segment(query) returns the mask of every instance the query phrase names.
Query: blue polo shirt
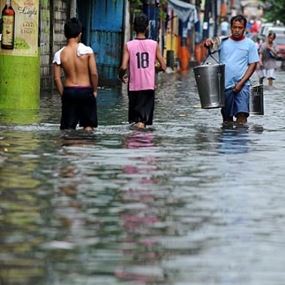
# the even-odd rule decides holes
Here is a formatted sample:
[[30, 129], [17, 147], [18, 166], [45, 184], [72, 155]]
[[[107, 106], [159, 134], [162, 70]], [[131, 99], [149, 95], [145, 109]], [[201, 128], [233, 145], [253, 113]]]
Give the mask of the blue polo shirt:
[[[244, 38], [243, 40], [238, 41], [232, 40], [230, 37], [229, 39], [222, 41], [220, 49], [220, 62], [225, 64], [225, 88], [227, 89], [233, 87], [236, 83], [238, 81], [242, 78], [245, 73], [247, 69], [249, 64], [254, 63], [259, 61], [259, 57], [256, 45], [252, 40], [248, 38]], [[249, 82], [246, 83], [249, 84]]]

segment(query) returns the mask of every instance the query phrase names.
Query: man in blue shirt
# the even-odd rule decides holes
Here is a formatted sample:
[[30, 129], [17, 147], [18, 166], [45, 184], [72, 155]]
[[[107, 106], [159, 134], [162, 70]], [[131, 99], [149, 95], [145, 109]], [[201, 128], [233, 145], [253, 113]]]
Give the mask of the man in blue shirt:
[[[243, 124], [247, 123], [247, 118], [249, 115], [249, 106], [250, 84], [249, 79], [254, 72], [259, 59], [258, 52], [255, 43], [244, 35], [246, 27], [247, 21], [245, 17], [241, 15], [237, 15], [231, 19], [231, 36], [221, 42], [219, 50], [220, 60], [221, 63], [225, 64], [225, 106], [222, 110], [223, 120], [225, 123], [229, 122], [233, 122], [233, 118], [236, 117], [237, 124]], [[212, 47], [215, 43], [214, 39], [208, 39], [204, 42], [206, 47]]]

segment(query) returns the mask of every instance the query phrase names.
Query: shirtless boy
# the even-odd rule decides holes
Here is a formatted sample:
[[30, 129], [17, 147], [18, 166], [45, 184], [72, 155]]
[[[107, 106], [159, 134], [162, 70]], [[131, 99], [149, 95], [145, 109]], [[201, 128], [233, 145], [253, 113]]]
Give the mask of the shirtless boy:
[[[82, 127], [87, 131], [91, 131], [97, 127], [97, 105], [96, 101], [98, 80], [98, 76], [95, 57], [92, 49], [80, 43], [82, 32], [82, 26], [79, 20], [75, 18], [71, 18], [66, 23], [64, 27], [64, 33], [67, 40], [67, 45], [61, 49], [55, 54], [53, 62], [53, 71], [56, 87], [61, 96], [62, 102], [62, 112], [60, 129], [75, 129], [78, 123]], [[65, 80], [63, 82], [61, 78], [63, 68]]]

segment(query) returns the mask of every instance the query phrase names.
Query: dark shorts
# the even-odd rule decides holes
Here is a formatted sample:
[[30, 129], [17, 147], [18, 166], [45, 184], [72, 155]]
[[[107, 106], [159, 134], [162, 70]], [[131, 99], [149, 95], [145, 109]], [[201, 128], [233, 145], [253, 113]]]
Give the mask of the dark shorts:
[[222, 114], [224, 119], [228, 119], [232, 117], [237, 115], [239, 113], [243, 113], [247, 115], [248, 117], [249, 113], [249, 104], [250, 86], [248, 85], [244, 85], [240, 92], [238, 93], [233, 92], [232, 88], [227, 90], [225, 90], [225, 106], [222, 110]]
[[130, 91], [128, 92], [129, 102], [129, 106], [128, 119], [129, 123], [133, 123], [142, 122], [146, 124], [147, 125], [152, 125], [153, 120], [154, 104], [155, 91], [153, 90], [144, 90], [140, 91]]
[[67, 129], [75, 129], [78, 123], [82, 127], [97, 127], [98, 124], [97, 119], [97, 104], [96, 99], [93, 94], [93, 88], [89, 87], [65, 87], [62, 97], [62, 113], [60, 130]]

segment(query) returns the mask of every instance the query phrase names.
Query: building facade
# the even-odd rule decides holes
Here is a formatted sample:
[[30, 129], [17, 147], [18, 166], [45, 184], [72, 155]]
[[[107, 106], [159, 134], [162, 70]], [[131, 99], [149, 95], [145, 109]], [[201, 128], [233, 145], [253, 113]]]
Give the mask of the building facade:
[[52, 68], [52, 61], [54, 52], [62, 47], [66, 42], [63, 31], [64, 24], [66, 20], [71, 14], [73, 6], [71, 5], [71, 1], [65, 0], [40, 0], [40, 17], [39, 40], [40, 49], [41, 65], [41, 89], [45, 90], [48, 89], [53, 89]]
[[53, 89], [52, 68], [52, 62], [54, 53], [59, 49], [66, 44], [66, 40], [64, 36], [64, 24], [69, 17], [76, 16], [80, 19], [83, 24], [83, 43], [92, 47], [96, 55], [97, 66], [100, 77], [100, 85], [113, 85], [117, 83], [117, 71], [120, 64], [122, 47], [125, 40], [125, 31], [129, 31], [125, 27], [125, 21], [129, 18], [125, 11], [128, 11], [128, 3], [124, 0], [106, 0], [102, 1], [90, 0], [81, 1], [71, 0], [41, 0], [40, 9], [40, 32], [39, 39], [41, 58], [41, 86], [42, 90]]

